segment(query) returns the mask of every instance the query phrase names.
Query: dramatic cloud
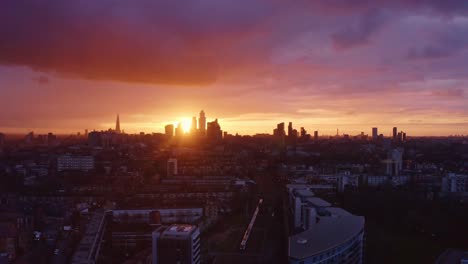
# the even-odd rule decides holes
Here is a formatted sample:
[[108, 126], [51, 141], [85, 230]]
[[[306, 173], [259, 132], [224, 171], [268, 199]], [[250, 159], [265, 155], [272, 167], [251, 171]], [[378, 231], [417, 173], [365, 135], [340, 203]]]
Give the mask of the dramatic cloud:
[[412, 125], [418, 133], [422, 133], [411, 120], [421, 120], [416, 124], [427, 124], [425, 131], [431, 122], [439, 124], [446, 122], [448, 128], [439, 133], [460, 133], [466, 130], [468, 75], [468, 1], [452, 0], [302, 0], [293, 1], [273, 0], [217, 0], [183, 1], [163, 0], [120, 1], [6, 0], [0, 3], [0, 128], [9, 131], [57, 128], [67, 131], [88, 127], [105, 128], [118, 111], [133, 131], [159, 129], [160, 125], [194, 113], [203, 108], [213, 117], [223, 118], [226, 129], [249, 134], [256, 131], [270, 132], [272, 123], [289, 118], [304, 125], [327, 127], [331, 132], [341, 125], [357, 131], [363, 126], [381, 125], [385, 122]]
[[370, 38], [373, 33], [377, 31], [384, 22], [384, 16], [381, 11], [375, 10], [369, 10], [368, 12], [358, 19], [358, 21], [354, 25], [350, 25], [333, 34], [332, 37], [335, 46], [339, 49], [344, 49], [366, 44], [368, 43]]

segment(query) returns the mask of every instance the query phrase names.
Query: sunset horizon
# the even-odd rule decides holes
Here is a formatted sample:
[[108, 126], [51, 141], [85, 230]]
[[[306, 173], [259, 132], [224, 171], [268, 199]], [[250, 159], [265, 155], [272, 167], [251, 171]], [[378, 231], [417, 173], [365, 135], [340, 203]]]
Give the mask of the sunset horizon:
[[468, 0], [39, 0], [0, 0], [0, 264], [221, 264], [369, 264], [422, 263], [453, 264], [468, 263], [468, 51]]
[[5, 1], [0, 12], [0, 83], [2, 94], [0, 101], [0, 131], [7, 133], [47, 132], [74, 133], [87, 129], [104, 130], [116, 113], [123, 114], [127, 132], [161, 132], [164, 124], [182, 118], [189, 118], [201, 109], [208, 110], [210, 119], [219, 118], [228, 132], [244, 134], [269, 133], [276, 122], [290, 122], [331, 135], [336, 129], [351, 134], [369, 131], [370, 127], [377, 126], [387, 130], [393, 126], [405, 127], [411, 135], [431, 136], [468, 135], [468, 63], [468, 18], [465, 4], [455, 1], [360, 1], [354, 4], [343, 1], [298, 1], [293, 4], [276, 1], [255, 1], [247, 5], [233, 1], [222, 1], [212, 5], [207, 2], [179, 4], [164, 1], [129, 3], [106, 0], [91, 4], [68, 3], [52, 0], [44, 3]]

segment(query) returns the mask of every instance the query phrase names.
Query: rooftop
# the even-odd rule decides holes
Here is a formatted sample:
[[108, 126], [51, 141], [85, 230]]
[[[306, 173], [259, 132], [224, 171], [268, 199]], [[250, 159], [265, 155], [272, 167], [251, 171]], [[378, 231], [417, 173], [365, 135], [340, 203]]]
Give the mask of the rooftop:
[[312, 204], [317, 207], [328, 207], [332, 205], [328, 202], [320, 198], [316, 197], [309, 197], [311, 198], [307, 198], [306, 201]]
[[195, 225], [183, 224], [174, 224], [170, 226], [167, 229], [162, 232], [161, 237], [179, 238], [183, 238], [190, 237], [197, 227]]
[[296, 259], [302, 259], [319, 254], [319, 253], [335, 247], [346, 242], [347, 241], [357, 235], [363, 230], [365, 221], [363, 216], [346, 215], [342, 214], [334, 217], [321, 217], [319, 222], [303, 232], [289, 237], [289, 256]]

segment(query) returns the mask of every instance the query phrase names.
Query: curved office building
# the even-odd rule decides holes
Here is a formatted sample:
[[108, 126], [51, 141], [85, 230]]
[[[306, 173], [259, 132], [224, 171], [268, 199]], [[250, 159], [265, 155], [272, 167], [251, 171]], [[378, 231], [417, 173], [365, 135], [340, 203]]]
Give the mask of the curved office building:
[[363, 250], [365, 217], [353, 215], [341, 208], [333, 207], [325, 201], [317, 197], [311, 197], [304, 189], [300, 192], [296, 190], [290, 190], [290, 195], [296, 198], [291, 200], [292, 206], [290, 206], [292, 215], [295, 220], [295, 227], [299, 222], [301, 227], [295, 228], [296, 232], [289, 237], [289, 263], [293, 264], [332, 263], [356, 263], [358, 264], [363, 262]]

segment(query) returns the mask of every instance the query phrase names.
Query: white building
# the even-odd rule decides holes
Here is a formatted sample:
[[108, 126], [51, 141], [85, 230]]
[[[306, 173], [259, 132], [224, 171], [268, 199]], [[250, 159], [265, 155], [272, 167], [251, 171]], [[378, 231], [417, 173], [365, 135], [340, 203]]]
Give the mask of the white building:
[[152, 233], [152, 264], [177, 263], [195, 264], [200, 263], [200, 232], [198, 227], [194, 225], [179, 224], [175, 224], [168, 227], [160, 227]]
[[308, 185], [295, 185], [287, 185], [292, 216], [295, 230], [304, 230], [289, 237], [289, 263], [299, 264], [314, 263], [362, 263], [363, 253], [364, 227], [365, 220], [363, 216], [355, 216], [341, 208], [331, 207], [331, 204], [324, 200], [315, 196], [310, 190]]
[[57, 159], [57, 169], [60, 173], [60, 171], [70, 170], [89, 171], [94, 169], [94, 157], [92, 156], [77, 156], [69, 154], [64, 155], [60, 156]]
[[305, 231], [289, 237], [289, 263], [298, 264], [327, 263], [362, 263], [363, 257], [364, 225], [365, 221], [363, 216], [355, 216], [340, 208], [328, 208], [327, 211], [331, 216], [323, 216], [318, 218], [318, 220]]

